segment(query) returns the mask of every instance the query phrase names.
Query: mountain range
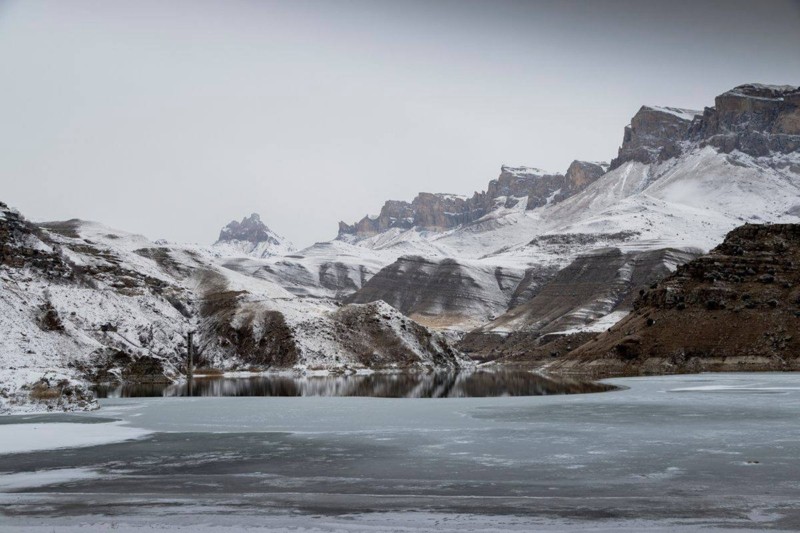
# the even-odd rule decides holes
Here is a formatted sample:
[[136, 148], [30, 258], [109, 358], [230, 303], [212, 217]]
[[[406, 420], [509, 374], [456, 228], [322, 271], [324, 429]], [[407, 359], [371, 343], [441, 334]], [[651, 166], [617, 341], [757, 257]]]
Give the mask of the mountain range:
[[800, 87], [747, 84], [718, 96], [713, 106], [700, 111], [643, 105], [625, 129], [620, 149], [610, 163], [575, 160], [563, 173], [502, 165], [499, 176], [473, 195], [421, 193], [411, 201], [386, 201], [377, 215], [339, 224], [337, 238], [299, 250], [268, 228], [256, 214], [228, 224], [211, 247], [158, 241], [82, 220], [34, 223], [3, 203], [0, 209], [0, 410], [27, 404], [33, 390], [53, 390], [51, 408], [92, 405], [85, 384], [96, 381], [177, 379], [185, 372], [186, 332], [194, 331], [199, 365], [221, 369], [285, 369], [353, 372], [378, 369], [468, 368], [477, 359], [501, 359], [531, 352], [560, 353], [630, 317], [645, 290], [718, 245], [731, 230], [744, 224], [800, 223]]

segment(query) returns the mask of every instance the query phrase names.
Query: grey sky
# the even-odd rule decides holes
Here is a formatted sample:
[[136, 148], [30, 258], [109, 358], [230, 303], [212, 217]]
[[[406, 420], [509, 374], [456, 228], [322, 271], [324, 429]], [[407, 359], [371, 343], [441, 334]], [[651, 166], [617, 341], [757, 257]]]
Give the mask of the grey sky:
[[796, 1], [585, 1], [281, 1], [8, 1], [0, 0], [0, 198], [36, 221], [82, 217], [156, 238], [211, 243], [224, 223], [255, 211], [277, 232], [302, 245], [335, 237], [338, 219], [350, 222], [378, 210], [385, 199], [411, 199], [417, 191], [471, 193], [496, 176], [501, 164], [521, 164], [563, 171], [572, 159], [607, 160], [614, 156], [629, 118], [644, 103], [701, 108], [726, 89], [745, 82], [800, 84], [800, 2]]

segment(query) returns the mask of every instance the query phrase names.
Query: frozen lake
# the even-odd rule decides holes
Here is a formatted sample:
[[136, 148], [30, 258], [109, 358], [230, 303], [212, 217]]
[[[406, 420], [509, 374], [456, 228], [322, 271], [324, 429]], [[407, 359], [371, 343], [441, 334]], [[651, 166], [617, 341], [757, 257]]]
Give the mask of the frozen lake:
[[305, 396], [171, 396], [104, 399], [100, 412], [86, 414], [0, 417], [0, 525], [1, 531], [84, 531], [91, 530], [144, 531], [155, 525], [188, 531], [219, 531], [245, 527], [275, 531], [642, 531], [800, 530], [800, 374], [710, 374], [608, 380], [626, 389], [589, 394], [450, 398], [389, 398]]

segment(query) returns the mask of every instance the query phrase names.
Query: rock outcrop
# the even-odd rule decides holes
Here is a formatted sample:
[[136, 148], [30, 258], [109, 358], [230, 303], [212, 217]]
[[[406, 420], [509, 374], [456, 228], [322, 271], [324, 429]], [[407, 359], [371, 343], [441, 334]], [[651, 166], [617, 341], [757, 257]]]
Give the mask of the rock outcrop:
[[554, 198], [552, 202], [559, 202], [576, 194], [585, 189], [608, 171], [609, 167], [607, 163], [590, 162], [574, 160], [570, 165], [565, 175], [564, 183]]
[[0, 210], [0, 355], [0, 412], [10, 405], [38, 404], [39, 408], [54, 410], [83, 409], [97, 406], [87, 388], [89, 380], [166, 379], [177, 374], [181, 356], [179, 345], [193, 313], [189, 294], [180, 283], [158, 273], [158, 269], [143, 267], [144, 258], [129, 249], [138, 242], [134, 236], [128, 239], [106, 231], [97, 234], [111, 241], [119, 239], [131, 260], [126, 261], [98, 242], [94, 235], [78, 233], [85, 223], [75, 220], [35, 225], [3, 206]]
[[723, 243], [708, 254], [679, 267], [676, 272], [641, 293], [634, 303], [634, 312], [607, 331], [558, 360], [550, 368], [558, 371], [589, 372], [605, 375], [711, 371], [800, 370], [800, 227], [797, 223], [769, 225], [744, 225], [730, 232]]
[[349, 225], [343, 222], [339, 222], [339, 235], [354, 235], [360, 237], [366, 237], [378, 234], [393, 228], [408, 229], [414, 227], [426, 231], [443, 231], [476, 220], [486, 212], [480, 208], [475, 200], [456, 195], [446, 194], [420, 193], [411, 203], [400, 201], [387, 201], [382, 208], [378, 216], [367, 216], [355, 224]]
[[737, 151], [756, 157], [761, 157], [776, 153], [787, 154], [800, 150], [800, 87], [756, 84], [743, 84], [716, 97], [714, 107], [706, 107], [702, 112], [675, 108], [647, 106], [642, 107], [625, 130], [623, 142], [618, 155], [611, 163], [611, 170], [629, 161], [637, 161], [643, 163], [654, 163], [677, 157], [693, 146], [712, 146], [725, 153]]
[[702, 115], [702, 111], [696, 111], [669, 107], [643, 106], [633, 117], [630, 124], [624, 130], [623, 142], [617, 157], [611, 162], [610, 168], [614, 169], [629, 161], [634, 161], [647, 164], [655, 163], [678, 156], [682, 151], [681, 144], [688, 136], [690, 128], [695, 117]]
[[702, 118], [692, 125], [689, 135], [691, 139], [713, 146], [727, 153], [737, 150], [756, 157], [765, 156], [773, 152], [786, 154], [800, 150], [800, 87], [747, 84], [739, 86], [716, 97], [714, 107], [705, 109]]
[[[713, 247], [729, 230], [745, 221], [794, 222], [800, 211], [800, 153], [793, 143], [797, 132], [797, 89], [745, 84], [717, 97], [716, 106], [702, 111], [644, 105], [632, 119], [617, 157], [610, 166], [574, 160], [564, 175], [544, 172], [533, 168], [502, 166], [500, 176], [489, 183], [485, 191], [467, 197], [421, 194], [412, 203], [388, 202], [380, 216], [340, 227], [339, 241], [400, 259], [386, 266], [349, 298], [358, 302], [384, 299], [428, 325], [464, 330], [479, 320], [490, 320], [480, 327], [493, 334], [523, 331], [547, 334], [584, 327], [612, 312], [630, 308], [631, 285], [624, 279], [629, 259], [638, 253], [665, 249], [705, 251]], [[570, 261], [586, 262], [584, 274], [597, 277], [594, 290], [587, 280], [563, 282], [561, 293], [548, 283], [558, 269], [566, 267], [563, 276], [572, 276]], [[494, 270], [522, 275], [516, 287], [484, 282]], [[621, 249], [615, 258], [601, 252], [592, 261], [606, 262], [588, 265], [591, 252], [610, 247]], [[651, 281], [669, 270], [655, 269]]]
[[289, 253], [295, 249], [291, 243], [268, 228], [262, 221], [258, 214], [254, 213], [247, 217], [243, 218], [241, 222], [233, 220], [221, 230], [218, 239], [214, 245], [215, 249], [223, 255], [246, 255], [260, 258]]
[[529, 210], [543, 206], [553, 201], [561, 201], [581, 191], [601, 176], [607, 169], [605, 163], [573, 161], [566, 174], [550, 173], [535, 168], [502, 166], [499, 177], [488, 183], [486, 192], [476, 192], [470, 197], [447, 194], [420, 193], [412, 202], [387, 201], [378, 216], [367, 216], [353, 224], [339, 223], [339, 238], [350, 235], [360, 238], [373, 236], [394, 228], [438, 232], [449, 230], [478, 220], [494, 210], [501, 208], [517, 208]]
[[565, 181], [564, 174], [551, 173], [535, 168], [502, 166], [500, 177], [489, 182], [486, 193], [474, 197], [484, 210], [484, 214], [489, 211], [498, 204], [497, 200], [505, 199], [500, 205], [507, 208], [516, 207], [519, 201], [525, 200], [525, 209], [532, 209], [545, 205], [554, 193], [563, 188]]

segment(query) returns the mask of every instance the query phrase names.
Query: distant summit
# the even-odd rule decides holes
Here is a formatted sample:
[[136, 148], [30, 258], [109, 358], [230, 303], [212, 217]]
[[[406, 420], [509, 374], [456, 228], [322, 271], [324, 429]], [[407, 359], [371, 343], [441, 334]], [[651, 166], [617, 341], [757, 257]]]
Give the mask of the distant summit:
[[407, 230], [412, 228], [435, 232], [447, 231], [476, 221], [488, 214], [503, 209], [530, 210], [563, 200], [583, 190], [608, 170], [607, 163], [574, 161], [565, 174], [550, 172], [535, 167], [501, 165], [499, 177], [488, 182], [486, 191], [476, 192], [470, 197], [452, 194], [419, 193], [411, 202], [391, 200], [386, 202], [378, 215], [365, 217], [353, 224], [339, 222], [339, 238], [352, 240], [373, 236], [391, 229]]
[[220, 232], [218, 240], [214, 245], [215, 249], [224, 255], [247, 255], [261, 258], [276, 255], [282, 255], [295, 250], [294, 246], [288, 241], [271, 230], [262, 222], [260, 215], [254, 213], [239, 222], [235, 220], [226, 225]]

